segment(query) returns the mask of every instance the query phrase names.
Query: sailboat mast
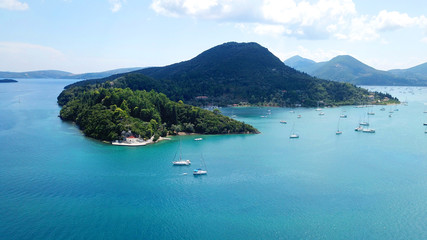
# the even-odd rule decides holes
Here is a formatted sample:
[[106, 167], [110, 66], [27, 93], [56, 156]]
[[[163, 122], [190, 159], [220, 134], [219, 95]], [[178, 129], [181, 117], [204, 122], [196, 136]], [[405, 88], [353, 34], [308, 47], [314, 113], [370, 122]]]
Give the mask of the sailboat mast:
[[207, 172], [207, 169], [203, 156], [202, 152], [201, 155], [201, 160], [204, 168]]
[[181, 161], [182, 157], [182, 151], [181, 144], [181, 140], [180, 138], [179, 151], [179, 161]]

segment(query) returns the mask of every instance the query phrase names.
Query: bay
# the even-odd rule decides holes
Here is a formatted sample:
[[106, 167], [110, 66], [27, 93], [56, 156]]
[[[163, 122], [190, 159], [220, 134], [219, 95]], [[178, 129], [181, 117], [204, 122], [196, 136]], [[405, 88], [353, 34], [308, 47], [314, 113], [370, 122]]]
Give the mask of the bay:
[[[76, 126], [62, 121], [57, 117], [60, 109], [55, 100], [65, 85], [74, 82], [69, 80], [37, 79], [18, 79], [19, 83], [1, 84], [0, 92], [0, 239], [427, 239], [427, 137], [423, 123], [427, 121], [427, 105], [427, 88], [413, 87], [368, 87], [374, 90], [386, 91], [408, 102], [408, 106], [386, 106], [386, 111], [380, 111], [381, 106], [366, 108], [344, 107], [323, 109], [324, 115], [310, 108], [220, 108], [224, 115], [236, 115], [238, 120], [251, 124], [263, 133], [255, 135], [215, 135], [203, 136], [203, 141], [194, 141], [195, 136], [174, 137], [170, 140], [143, 147], [125, 147], [109, 145], [83, 136]], [[191, 167], [172, 167], [172, 162], [181, 140], [183, 158], [192, 160]], [[367, 111], [376, 112], [368, 120], [377, 133], [371, 134], [353, 131], [360, 121], [367, 120]], [[201, 165], [201, 153], [206, 163], [209, 175], [194, 177], [190, 172]], [[288, 139], [293, 128], [300, 135], [300, 139]], [[343, 135], [336, 135], [338, 122]], [[347, 118], [338, 119], [340, 114], [347, 114]]]

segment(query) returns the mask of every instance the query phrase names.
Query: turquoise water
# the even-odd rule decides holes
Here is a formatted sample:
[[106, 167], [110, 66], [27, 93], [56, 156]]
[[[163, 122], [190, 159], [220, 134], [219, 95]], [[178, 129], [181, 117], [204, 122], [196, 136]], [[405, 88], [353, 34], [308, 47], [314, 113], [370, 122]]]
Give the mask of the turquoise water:
[[[203, 136], [204, 141], [193, 141], [194, 136], [176, 137], [158, 144], [134, 148], [109, 145], [84, 137], [73, 124], [62, 122], [57, 116], [60, 108], [56, 105], [56, 97], [69, 80], [42, 80], [32, 79], [13, 84], [0, 84], [0, 239], [427, 239], [427, 137], [423, 123], [427, 121], [427, 105], [427, 88], [387, 87], [374, 89], [387, 91], [409, 102], [409, 106], [386, 107], [386, 111], [380, 111], [380, 105], [372, 108], [376, 115], [369, 118], [374, 134], [354, 132], [359, 121], [366, 120], [368, 108], [347, 107], [324, 109], [325, 116], [321, 116], [313, 109], [294, 109], [295, 113], [283, 108], [222, 108], [222, 112], [227, 115], [237, 114], [237, 119], [255, 125], [263, 134], [252, 135]], [[183, 157], [192, 161], [191, 167], [172, 167], [171, 162], [178, 148], [180, 138], [182, 143]], [[202, 153], [209, 172], [206, 176], [192, 177], [191, 169], [200, 166]], [[348, 118], [339, 120], [342, 135], [335, 135], [340, 114], [347, 114]], [[292, 128], [301, 135], [299, 139], [289, 139]], [[259, 117], [268, 113], [268, 109], [272, 112], [267, 118]], [[394, 111], [392, 117], [388, 117], [390, 109]], [[280, 124], [279, 120], [286, 120], [288, 124]]]

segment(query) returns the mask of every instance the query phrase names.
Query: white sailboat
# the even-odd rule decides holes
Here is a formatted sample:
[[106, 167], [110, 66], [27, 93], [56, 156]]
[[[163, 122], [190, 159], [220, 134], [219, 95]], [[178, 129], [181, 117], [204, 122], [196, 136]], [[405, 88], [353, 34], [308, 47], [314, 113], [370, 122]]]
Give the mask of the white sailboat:
[[294, 123], [291, 131], [290, 138], [290, 139], [294, 139], [299, 138], [299, 135], [294, 132], [294, 127], [295, 123]]
[[193, 170], [193, 174], [194, 176], [201, 175], [205, 175], [207, 174], [207, 170], [206, 165], [204, 161], [202, 154], [201, 156], [201, 164], [203, 164], [204, 169], [202, 168], [198, 168]]
[[357, 132], [359, 132], [363, 131], [363, 127], [359, 125], [359, 126], [355, 128], [356, 133]]
[[[181, 141], [180, 139], [179, 148], [179, 159], [176, 161], [174, 161], [172, 162], [174, 166], [187, 166], [191, 164], [191, 161], [189, 160], [183, 160], [182, 158]], [[175, 155], [176, 157], [176, 154]]]
[[367, 115], [375, 115], [375, 112], [373, 112], [373, 108], [371, 105], [370, 109], [371, 110], [367, 112]]
[[322, 110], [319, 106], [319, 100], [317, 103], [317, 108], [314, 110], [318, 111], [322, 111]]
[[342, 133], [342, 131], [340, 131], [339, 127], [341, 116], [338, 120], [337, 131], [336, 130], [336, 135], [341, 135]]
[[375, 129], [367, 128], [368, 129], [363, 129], [362, 132], [367, 133], [375, 133]]
[[[369, 128], [365, 128], [361, 130], [363, 131], [361, 132], [368, 133], [375, 133], [375, 129]], [[366, 126], [369, 126], [369, 114], [368, 117], [368, 121]]]

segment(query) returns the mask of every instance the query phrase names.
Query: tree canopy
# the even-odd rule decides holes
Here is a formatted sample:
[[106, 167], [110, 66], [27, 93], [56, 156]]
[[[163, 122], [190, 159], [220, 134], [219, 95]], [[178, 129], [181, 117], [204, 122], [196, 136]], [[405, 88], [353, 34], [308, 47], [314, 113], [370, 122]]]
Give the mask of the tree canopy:
[[58, 102], [62, 107], [60, 114], [61, 119], [76, 122], [85, 135], [101, 140], [106, 140], [110, 141], [120, 139], [122, 132], [126, 132], [130, 130], [134, 135], [147, 139], [153, 136], [165, 136], [168, 134], [175, 134], [182, 131], [189, 133], [212, 134], [249, 133], [256, 133], [258, 132], [254, 127], [232, 119], [226, 116], [180, 102], [171, 101], [165, 94], [156, 92], [152, 90], [148, 92], [144, 90], [132, 90], [129, 88], [100, 88], [85, 86], [87, 87], [76, 87], [65, 90], [58, 96]]

